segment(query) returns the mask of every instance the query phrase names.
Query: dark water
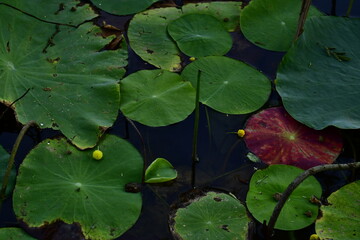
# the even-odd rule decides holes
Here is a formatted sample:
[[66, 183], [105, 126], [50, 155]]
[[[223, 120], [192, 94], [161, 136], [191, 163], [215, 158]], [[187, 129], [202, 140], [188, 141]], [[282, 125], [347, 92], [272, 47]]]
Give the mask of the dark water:
[[[191, 189], [192, 164], [191, 156], [194, 118], [193, 114], [181, 122], [170, 126], [153, 128], [134, 123], [141, 133], [141, 137], [119, 112], [119, 117], [108, 133], [127, 138], [145, 157], [148, 163], [159, 157], [167, 158], [178, 171], [179, 176], [177, 180], [164, 184], [145, 186], [142, 191], [143, 195], [143, 211], [135, 225], [118, 240], [159, 240], [172, 239], [168, 225], [168, 214], [172, 204]], [[219, 113], [205, 106], [201, 106], [200, 113], [198, 152], [200, 162], [196, 165], [195, 186], [200, 187], [212, 187], [219, 190], [233, 192], [240, 200], [244, 202], [250, 179], [255, 167], [259, 169], [263, 165], [253, 163], [246, 159], [247, 150], [244, 143], [231, 133], [243, 127], [249, 115], [227, 115]], [[227, 56], [244, 61], [260, 70], [271, 79], [275, 79], [277, 67], [283, 57], [283, 53], [269, 51], [259, 48], [245, 39], [240, 31], [232, 34], [234, 41], [234, 46]], [[0, 143], [6, 150], [10, 152], [20, 129], [20, 125], [16, 123], [13, 113], [9, 110], [0, 123]], [[60, 135], [58, 131], [31, 129], [22, 142], [16, 160], [16, 166], [20, 164], [28, 152], [42, 140]], [[43, 231], [26, 229], [40, 239], [80, 239], [78, 229], [74, 226], [58, 224]], [[324, 194], [328, 195], [346, 182], [351, 172], [321, 174], [319, 179], [324, 187]], [[335, 5], [333, 0], [314, 0], [313, 4], [326, 14], [342, 16], [346, 13], [348, 1], [340, 1]], [[4, 204], [0, 217], [0, 227], [15, 226], [24, 226], [17, 222], [12, 210], [11, 199], [7, 199]], [[129, 48], [129, 64], [127, 68], [127, 74], [143, 69], [150, 69], [155, 68], [143, 61]], [[102, 17], [98, 20], [99, 24], [103, 20], [123, 30], [126, 29], [131, 16], [118, 17], [100, 11]], [[355, 149], [359, 149], [360, 143], [354, 139], [360, 139], [360, 131], [344, 131], [344, 136], [349, 136], [354, 144]], [[308, 239], [309, 234], [313, 232], [315, 227], [311, 226], [305, 229], [294, 232], [297, 239]], [[350, 145], [346, 143], [344, 152], [341, 156], [339, 161], [345, 162], [350, 161], [353, 153]], [[264, 108], [281, 104], [280, 98], [274, 91], [269, 101], [265, 104]], [[355, 1], [351, 17], [360, 16], [360, 1]], [[256, 223], [257, 228], [254, 239], [262, 239], [260, 224]], [[283, 239], [288, 238], [287, 233], [279, 231], [274, 239]], [[6, 108], [0, 106], [0, 114]], [[180, 6], [184, 1], [176, 1]]]

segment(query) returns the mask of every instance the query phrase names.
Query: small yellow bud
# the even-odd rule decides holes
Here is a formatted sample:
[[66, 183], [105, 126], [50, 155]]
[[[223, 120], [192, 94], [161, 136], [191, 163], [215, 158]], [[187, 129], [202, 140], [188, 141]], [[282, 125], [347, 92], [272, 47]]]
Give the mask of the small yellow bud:
[[103, 155], [103, 152], [99, 150], [95, 150], [92, 155], [94, 159], [98, 160], [102, 159]]
[[274, 81], [274, 85], [277, 85], [278, 81], [278, 79], [275, 79]]
[[189, 60], [191, 61], [195, 61], [197, 59], [194, 57], [190, 57]]
[[240, 129], [237, 131], [237, 135], [241, 138], [245, 136], [245, 130], [241, 129]]
[[311, 235], [309, 240], [320, 240], [320, 238], [317, 234], [313, 234]]

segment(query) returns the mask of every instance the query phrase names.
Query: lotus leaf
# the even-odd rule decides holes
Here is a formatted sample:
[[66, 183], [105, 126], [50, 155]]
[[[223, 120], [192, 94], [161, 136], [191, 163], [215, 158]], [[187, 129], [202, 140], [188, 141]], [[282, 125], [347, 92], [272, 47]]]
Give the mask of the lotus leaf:
[[269, 79], [262, 73], [250, 66], [240, 61], [222, 56], [209, 56], [197, 60], [190, 64], [183, 70], [182, 75], [183, 79], [191, 82], [193, 86], [196, 86], [197, 76], [197, 72], [201, 70], [200, 87], [200, 102], [220, 112], [230, 114], [243, 114], [252, 112], [260, 108], [267, 100], [270, 94], [271, 88]]
[[39, 21], [4, 5], [0, 5], [0, 22], [7, 22], [0, 30], [0, 100], [8, 104], [25, 95], [14, 104], [18, 120], [22, 123], [26, 123], [31, 120], [35, 120], [41, 128], [51, 128], [58, 129], [77, 146], [82, 149], [94, 146], [102, 133], [99, 127], [110, 127], [117, 117], [119, 101], [120, 101], [118, 80], [125, 72], [127, 53], [126, 46], [122, 45], [120, 49], [113, 51], [100, 51], [111, 39], [101, 38], [101, 30], [90, 23], [83, 24], [79, 28], [61, 27]]
[[9, 240], [37, 240], [25, 233], [22, 229], [18, 228], [8, 227], [10, 228], [0, 228], [0, 239]]
[[360, 19], [355, 19], [335, 17], [313, 17], [306, 23], [304, 32], [299, 39], [284, 57], [277, 73], [277, 89], [289, 114], [297, 120], [312, 128], [321, 129], [332, 125], [340, 128], [349, 129], [355, 129], [360, 128], [360, 59], [359, 55], [360, 49]]
[[195, 107], [195, 91], [189, 82], [185, 82], [178, 74], [163, 70], [142, 70], [128, 76], [121, 81], [121, 100], [120, 109], [124, 115], [131, 119], [139, 122], [145, 125], [152, 126], [164, 126], [179, 122], [183, 120], [189, 115], [191, 114]]
[[328, 198], [328, 205], [321, 206], [321, 210], [323, 214], [321, 218], [316, 221], [316, 232], [321, 239], [345, 240], [355, 240], [359, 239], [360, 231], [360, 181], [357, 181], [346, 185], [330, 195]]
[[146, 170], [145, 173], [145, 182], [148, 183], [157, 183], [166, 182], [174, 179], [177, 177], [177, 173], [170, 162], [163, 158], [157, 158], [152, 162]]
[[[264, 221], [268, 222], [277, 203], [281, 195], [292, 181], [304, 171], [294, 166], [284, 165], [271, 165], [265, 169], [257, 170], [251, 178], [249, 190], [246, 199], [248, 209], [251, 213], [259, 222], [263, 223]], [[295, 230], [303, 228], [313, 223], [317, 218], [319, 206], [311, 201], [312, 198], [321, 198], [322, 190], [320, 183], [312, 176], [301, 183], [293, 192], [290, 196], [282, 209], [275, 225], [275, 229], [288, 230]]]
[[240, 14], [239, 7], [241, 3], [237, 2], [213, 2], [209, 3], [205, 3], [187, 4], [183, 6], [182, 10], [174, 7], [152, 9], [136, 14], [130, 22], [128, 30], [128, 36], [131, 47], [142, 59], [159, 68], [160, 68], [172, 71], [181, 71], [181, 60], [179, 56], [180, 52], [175, 43], [168, 34], [167, 27], [170, 22], [182, 16], [182, 14], [193, 13], [209, 14], [215, 17], [224, 24], [224, 27], [230, 31], [234, 31], [234, 30], [238, 24], [239, 12]]
[[[4, 176], [5, 175], [8, 164], [9, 158], [10, 156], [4, 148], [0, 145], [0, 186], [2, 185]], [[15, 185], [16, 174], [16, 170], [13, 168], [12, 168], [8, 181], [8, 183], [5, 195], [8, 196], [12, 191]]]
[[140, 214], [142, 202], [140, 193], [125, 192], [125, 185], [129, 183], [141, 182], [143, 161], [137, 150], [129, 143], [115, 136], [107, 135], [100, 142], [98, 146], [104, 154], [103, 158], [100, 162], [92, 158], [92, 150], [81, 151], [68, 143], [66, 139], [54, 140], [46, 140], [37, 145], [27, 156], [20, 167], [16, 185], [13, 196], [13, 203], [16, 216], [32, 227], [39, 227], [58, 220], [62, 220], [66, 223], [78, 223], [81, 227], [82, 231], [86, 238], [97, 239], [113, 239], [119, 236], [129, 229], [136, 221]]
[[120, 15], [126, 15], [136, 13], [144, 10], [150, 6], [154, 3], [160, 1], [158, 0], [112, 0], [114, 1], [108, 0], [92, 0], [92, 1], [95, 5], [101, 9], [113, 14]]
[[88, 4], [83, 4], [81, 5], [79, 0], [63, 0], [60, 2], [57, 0], [1, 0], [0, 4], [3, 3], [7, 4], [36, 17], [42, 20], [46, 21], [72, 25], [76, 26], [86, 21], [97, 17], [97, 15]]
[[178, 46], [182, 52], [189, 56], [198, 57], [217, 55], [224, 55], [232, 48], [232, 39], [230, 34], [226, 31], [221, 22], [211, 15], [205, 14], [186, 14], [168, 24], [168, 31], [171, 37], [176, 41]]
[[247, 239], [248, 224], [250, 220], [247, 215], [245, 207], [235, 198], [227, 194], [212, 192], [208, 192], [205, 196], [195, 199], [187, 206], [177, 210], [174, 220], [175, 221], [174, 230], [175, 234], [180, 235], [183, 240], [213, 239], [222, 240], [232, 239], [235, 240], [243, 240]]
[[[287, 51], [291, 45], [295, 37], [302, 1], [300, 0], [253, 0], [242, 10], [240, 20], [241, 29], [247, 39], [248, 39], [253, 43], [262, 48], [275, 51]], [[321, 16], [322, 14], [316, 8], [311, 7], [308, 14], [308, 17], [315, 16]]]
[[287, 164], [296, 166], [303, 169], [307, 169], [314, 166], [324, 164], [329, 164], [336, 160], [340, 153], [343, 145], [340, 131], [334, 128], [330, 128], [323, 130], [314, 130], [296, 121], [287, 113], [283, 107], [277, 107], [264, 110], [251, 116], [247, 121], [245, 131], [246, 131], [245, 140], [247, 147], [257, 156], [263, 161], [268, 164]]

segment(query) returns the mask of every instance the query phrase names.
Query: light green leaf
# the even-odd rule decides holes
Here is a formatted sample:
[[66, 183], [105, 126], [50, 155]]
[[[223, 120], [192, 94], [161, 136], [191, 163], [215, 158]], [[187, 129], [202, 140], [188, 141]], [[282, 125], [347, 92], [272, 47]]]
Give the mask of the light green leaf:
[[195, 107], [195, 91], [189, 82], [184, 82], [178, 74], [163, 70], [142, 70], [128, 76], [121, 81], [121, 100], [120, 109], [124, 115], [133, 120], [149, 126], [164, 126], [179, 122], [183, 120], [189, 115], [191, 114]]
[[79, 5], [81, 1], [77, 0], [61, 0], [63, 1], [53, 0], [1, 0], [1, 3], [6, 3], [25, 12], [42, 20], [64, 24], [74, 25], [76, 26], [88, 20], [90, 20], [98, 16], [92, 9], [89, 4], [85, 4]]
[[247, 215], [245, 207], [236, 199], [229, 195], [222, 193], [208, 192], [205, 196], [191, 200], [190, 204], [183, 208], [178, 209], [175, 215], [173, 231], [183, 239], [188, 240], [208, 239], [225, 240], [231, 239], [234, 240], [243, 240], [247, 239], [247, 235], [249, 219]]
[[127, 50], [123, 43], [120, 49], [113, 51], [99, 51], [112, 40], [101, 37], [101, 29], [89, 23], [84, 24], [77, 28], [61, 27], [57, 34], [55, 25], [45, 23], [32, 18], [4, 5], [0, 5], [0, 21], [10, 23], [3, 26], [0, 31], [0, 99], [9, 104], [27, 92], [25, 96], [14, 105], [18, 120], [24, 124], [31, 120], [35, 120], [41, 128], [51, 128], [58, 129], [77, 146], [82, 149], [94, 146], [102, 133], [99, 127], [110, 127], [116, 119], [120, 100], [118, 80], [125, 72], [124, 68], [127, 63]]
[[136, 13], [146, 9], [154, 3], [160, 1], [158, 0], [118, 0], [114, 1], [108, 0], [92, 0], [93, 3], [99, 8], [113, 14], [118, 15], [126, 15]]
[[22, 229], [18, 228], [8, 227], [10, 228], [0, 228], [0, 239], [9, 240], [37, 240], [25, 233]]
[[163, 158], [157, 158], [152, 162], [146, 170], [145, 173], [145, 182], [148, 183], [158, 183], [170, 181], [176, 178], [177, 176], [177, 171], [175, 170], [170, 162]]
[[220, 112], [230, 114], [243, 114], [255, 111], [261, 107], [267, 100], [270, 94], [271, 88], [269, 79], [263, 74], [252, 67], [242, 62], [229, 58], [221, 56], [210, 56], [208, 57], [201, 58], [186, 66], [182, 73], [183, 79], [191, 82], [193, 86], [196, 86], [197, 76], [198, 71], [201, 70], [200, 87], [200, 102]]
[[200, 57], [214, 55], [224, 55], [232, 48], [232, 39], [229, 33], [224, 28], [221, 22], [216, 19], [216, 18], [206, 14], [187, 14], [171, 22], [168, 26], [168, 31], [171, 37], [176, 41], [178, 46], [182, 52], [189, 56], [196, 57]]
[[135, 222], [140, 215], [142, 201], [140, 193], [131, 193], [125, 192], [125, 184], [142, 181], [142, 158], [136, 149], [129, 143], [115, 136], [107, 135], [98, 146], [104, 154], [103, 158], [100, 162], [92, 158], [92, 150], [81, 151], [68, 143], [66, 139], [54, 140], [46, 140], [39, 144], [29, 153], [20, 167], [13, 198], [15, 214], [31, 227], [39, 227], [58, 220], [62, 220], [66, 223], [79, 223], [86, 238], [97, 239], [113, 239], [119, 236], [129, 229]]
[[328, 205], [321, 205], [322, 217], [316, 221], [316, 232], [321, 239], [345, 240], [358, 240], [360, 235], [360, 181], [357, 181], [346, 185], [330, 195], [328, 198]]
[[[253, 0], [241, 12], [240, 20], [241, 30], [247, 39], [259, 47], [275, 51], [287, 51], [291, 45], [295, 37], [302, 1], [300, 0]], [[321, 16], [322, 14], [315, 7], [311, 7], [307, 17], [316, 16]]]
[[340, 128], [349, 129], [355, 129], [360, 128], [360, 59], [359, 55], [360, 49], [360, 19], [355, 19], [335, 17], [319, 17], [310, 19], [305, 26], [305, 31], [296, 43], [285, 56], [278, 70], [276, 87], [283, 101], [284, 106], [292, 117], [310, 127], [317, 129], [321, 129], [332, 125]]
[[[246, 198], [246, 202], [248, 209], [251, 213], [259, 222], [263, 223], [264, 221], [268, 222], [281, 195], [292, 181], [304, 171], [294, 166], [284, 165], [271, 165], [265, 169], [257, 170], [251, 178], [249, 190]], [[318, 181], [312, 176], [308, 178], [297, 187], [290, 196], [282, 209], [275, 225], [276, 229], [291, 231], [303, 228], [311, 224], [316, 220], [318, 213], [319, 206], [311, 202], [310, 199], [314, 196], [320, 199], [322, 192], [322, 188]]]

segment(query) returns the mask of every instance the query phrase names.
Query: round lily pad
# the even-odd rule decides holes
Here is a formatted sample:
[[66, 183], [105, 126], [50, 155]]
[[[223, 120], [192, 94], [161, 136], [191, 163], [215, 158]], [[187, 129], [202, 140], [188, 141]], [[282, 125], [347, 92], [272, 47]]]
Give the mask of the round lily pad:
[[179, 236], [184, 240], [213, 239], [225, 240], [229, 239], [238, 240], [243, 240], [247, 239], [247, 236], [249, 219], [247, 215], [245, 207], [235, 198], [227, 194], [212, 192], [208, 192], [205, 196], [192, 200], [187, 207], [177, 209], [174, 219], [173, 234]]
[[190, 83], [183, 81], [179, 75], [165, 70], [142, 70], [128, 76], [121, 81], [121, 100], [120, 109], [124, 115], [131, 119], [139, 122], [145, 125], [152, 126], [165, 126], [184, 120], [187, 116], [191, 114], [195, 107], [195, 90]]
[[29, 153], [20, 167], [16, 185], [13, 196], [13, 203], [16, 216], [21, 219], [31, 227], [40, 227], [46, 224], [59, 220], [69, 223], [78, 223], [81, 227], [82, 231], [86, 238], [97, 239], [114, 239], [129, 229], [138, 219], [141, 209], [142, 201], [140, 193], [130, 193], [125, 191], [125, 185], [129, 183], [141, 182], [143, 162], [140, 154], [131, 144], [115, 136], [108, 135], [97, 145], [103, 153], [102, 161], [98, 161], [92, 158], [92, 150], [81, 151], [68, 143], [65, 139], [55, 140], [45, 140], [38, 145]]
[[[2, 186], [4, 176], [7, 168], [10, 155], [11, 154], [8, 154], [6, 150], [0, 145], [0, 186]], [[8, 184], [6, 190], [5, 196], [8, 196], [12, 191], [15, 185], [16, 175], [16, 171], [14, 167], [12, 169], [8, 180]]]
[[330, 128], [323, 130], [314, 130], [296, 121], [287, 113], [283, 107], [274, 107], [262, 111], [250, 117], [246, 124], [245, 133], [246, 131], [245, 140], [247, 148], [267, 164], [287, 164], [296, 166], [305, 169], [318, 165], [332, 163], [339, 155], [342, 149], [342, 139], [339, 131], [334, 128]]
[[9, 240], [37, 240], [27, 234], [21, 229], [19, 228], [10, 227], [8, 228], [0, 228], [0, 239]]
[[78, 0], [63, 0], [60, 2], [57, 0], [33, 0], [29, 1], [23, 0], [1, 0], [1, 3], [5, 3], [10, 5], [26, 13], [36, 17], [45, 21], [54, 22], [64, 24], [68, 24], [76, 26], [88, 20], [90, 20], [98, 16], [94, 11], [89, 4], [78, 4], [81, 2]]
[[146, 170], [145, 173], [145, 182], [148, 183], [157, 183], [166, 182], [175, 179], [177, 176], [177, 172], [174, 168], [170, 162], [163, 158], [157, 158], [152, 162]]
[[[302, 1], [300, 0], [253, 0], [242, 10], [240, 20], [241, 30], [248, 40], [262, 48], [275, 51], [286, 51], [291, 45], [295, 37]], [[315, 16], [320, 16], [322, 15], [315, 7], [310, 7], [308, 17]]]
[[95, 5], [101, 9], [113, 14], [120, 15], [126, 15], [136, 13], [146, 9], [154, 3], [160, 1], [158, 0], [135, 0], [137, 1], [131, 0], [92, 0], [93, 4]]
[[328, 126], [334, 126], [346, 129], [360, 129], [360, 58], [359, 54], [360, 50], [360, 19], [333, 17], [314, 17], [309, 19], [305, 25], [305, 30], [299, 39], [283, 58], [278, 70], [276, 87], [288, 112], [297, 120], [315, 129], [322, 129]]
[[[251, 179], [248, 193], [246, 198], [246, 202], [248, 209], [257, 220], [262, 223], [265, 221], [268, 223], [277, 202], [290, 183], [299, 175], [304, 171], [294, 166], [284, 165], [271, 165], [265, 169], [257, 170], [254, 174]], [[321, 198], [322, 190], [320, 183], [312, 176], [301, 183], [292, 193], [282, 209], [275, 225], [275, 229], [288, 230], [295, 230], [303, 228], [313, 223], [317, 218], [319, 206], [311, 201], [314, 197]]]
[[322, 217], [316, 221], [316, 232], [321, 239], [345, 240], [358, 240], [360, 235], [360, 181], [357, 181], [346, 185], [330, 195], [327, 200], [329, 204], [321, 206]]
[[232, 48], [232, 39], [230, 35], [223, 26], [223, 24], [214, 17], [206, 14], [187, 14], [171, 22], [168, 26], [168, 31], [171, 37], [176, 41], [178, 46], [182, 52], [189, 56], [200, 57], [214, 55], [224, 55]]
[[181, 71], [181, 60], [179, 56], [180, 52], [176, 44], [168, 34], [167, 27], [170, 22], [182, 16], [182, 14], [195, 13], [208, 14], [213, 16], [219, 20], [228, 31], [234, 31], [238, 25], [240, 10], [239, 10], [241, 3], [237, 2], [212, 2], [208, 3], [192, 3], [184, 5], [181, 9], [172, 7], [152, 9], [136, 14], [130, 22], [128, 30], [128, 36], [131, 47], [142, 59], [157, 67], [171, 71]]
[[111, 126], [117, 117], [120, 98], [120, 93], [118, 81], [125, 73], [124, 68], [127, 64], [127, 47], [122, 43], [122, 48], [112, 51], [99, 51], [111, 41], [111, 37], [105, 38], [101, 37], [101, 29], [90, 23], [83, 24], [77, 28], [62, 26], [57, 30], [55, 25], [42, 22], [4, 5], [0, 5], [0, 22], [8, 22], [5, 27], [0, 28], [0, 36], [2, 36], [2, 43], [0, 47], [0, 101], [10, 104], [23, 95], [21, 101], [17, 101], [14, 105], [17, 117], [20, 122], [25, 124], [31, 120], [35, 120], [41, 128], [52, 128], [60, 131], [78, 147], [83, 149], [93, 147], [102, 133], [100, 127], [106, 128]]
[[260, 108], [267, 100], [270, 94], [271, 88], [269, 79], [263, 74], [249, 65], [237, 60], [222, 56], [209, 56], [197, 60], [186, 66], [182, 73], [183, 79], [191, 82], [193, 86], [196, 86], [198, 71], [201, 70], [200, 87], [200, 102], [220, 112], [228, 114], [243, 114], [252, 112]]

